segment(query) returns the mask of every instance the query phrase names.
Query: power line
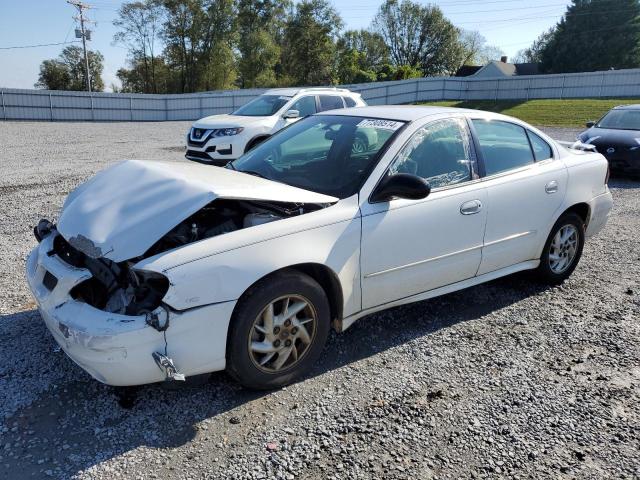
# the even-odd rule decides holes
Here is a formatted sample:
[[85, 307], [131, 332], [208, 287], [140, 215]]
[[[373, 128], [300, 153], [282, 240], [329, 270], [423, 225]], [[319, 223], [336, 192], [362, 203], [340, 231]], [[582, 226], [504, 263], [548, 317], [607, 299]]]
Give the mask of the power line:
[[65, 44], [78, 43], [77, 39], [76, 41], [69, 41], [53, 43], [43, 44], [30, 45], [14, 46], [4, 47], [0, 47], [0, 50], [21, 49], [32, 48], [40, 47], [53, 46], [61, 45]]

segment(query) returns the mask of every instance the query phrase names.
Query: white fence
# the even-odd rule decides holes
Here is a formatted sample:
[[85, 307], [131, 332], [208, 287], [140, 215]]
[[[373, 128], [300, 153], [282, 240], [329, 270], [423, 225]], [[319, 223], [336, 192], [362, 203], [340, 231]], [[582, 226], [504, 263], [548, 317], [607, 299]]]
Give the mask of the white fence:
[[[16, 89], [0, 89], [1, 110], [0, 120], [89, 121], [147, 121], [192, 120], [214, 114], [229, 113], [264, 91], [264, 89], [219, 91], [195, 94], [171, 94], [165, 95], [97, 93]], [[432, 77], [389, 82], [347, 85], [346, 87], [359, 92], [370, 105], [393, 104], [406, 104], [423, 101], [456, 100], [518, 100], [539, 99], [640, 97], [640, 69], [584, 73], [473, 79], [473, 77]]]

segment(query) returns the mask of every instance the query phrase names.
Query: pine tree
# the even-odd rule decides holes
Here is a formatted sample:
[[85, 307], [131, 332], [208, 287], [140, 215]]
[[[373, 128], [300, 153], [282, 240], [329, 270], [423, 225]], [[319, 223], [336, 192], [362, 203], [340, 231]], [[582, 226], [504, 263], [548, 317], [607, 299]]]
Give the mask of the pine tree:
[[564, 17], [557, 25], [553, 34], [541, 52], [542, 70], [551, 73], [591, 71], [614, 69], [635, 68], [640, 66], [640, 0], [573, 0]]

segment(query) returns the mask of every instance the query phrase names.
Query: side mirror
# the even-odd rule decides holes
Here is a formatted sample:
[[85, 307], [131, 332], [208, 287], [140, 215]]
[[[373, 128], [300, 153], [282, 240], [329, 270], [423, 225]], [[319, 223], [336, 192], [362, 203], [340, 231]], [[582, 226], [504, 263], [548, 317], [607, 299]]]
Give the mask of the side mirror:
[[300, 116], [300, 112], [297, 110], [288, 110], [288, 111], [284, 113], [283, 117], [284, 119], [288, 119], [299, 118]]
[[587, 123], [585, 124], [587, 128], [591, 128], [594, 127], [596, 122], [594, 121], [587, 121], [589, 122], [585, 122]]
[[371, 201], [375, 203], [388, 201], [395, 197], [399, 198], [417, 200], [425, 198], [430, 194], [431, 189], [428, 183], [420, 176], [404, 173], [398, 173], [386, 176], [378, 185], [371, 196]]

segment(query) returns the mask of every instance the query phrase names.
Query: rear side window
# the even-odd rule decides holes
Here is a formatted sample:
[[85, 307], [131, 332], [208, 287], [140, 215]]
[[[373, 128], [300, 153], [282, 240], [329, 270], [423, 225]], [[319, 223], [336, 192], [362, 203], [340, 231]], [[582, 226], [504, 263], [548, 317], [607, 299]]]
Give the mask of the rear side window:
[[356, 105], [356, 104], [355, 100], [350, 97], [343, 97], [343, 99], [346, 105], [346, 107], [355, 107]]
[[297, 100], [289, 109], [292, 110], [298, 110], [301, 117], [305, 117], [316, 113], [316, 103], [315, 96], [306, 96]]
[[525, 128], [507, 122], [480, 120], [475, 119], [473, 123], [476, 131], [485, 167], [485, 172], [487, 176], [522, 167], [534, 163], [534, 158]]
[[320, 103], [320, 107], [319, 111], [323, 111], [335, 109], [340, 109], [345, 108], [341, 97], [337, 96], [321, 95], [319, 97]]
[[553, 158], [553, 153], [551, 147], [541, 137], [531, 131], [527, 131], [530, 140], [534, 155], [536, 161], [540, 161], [548, 159]]

